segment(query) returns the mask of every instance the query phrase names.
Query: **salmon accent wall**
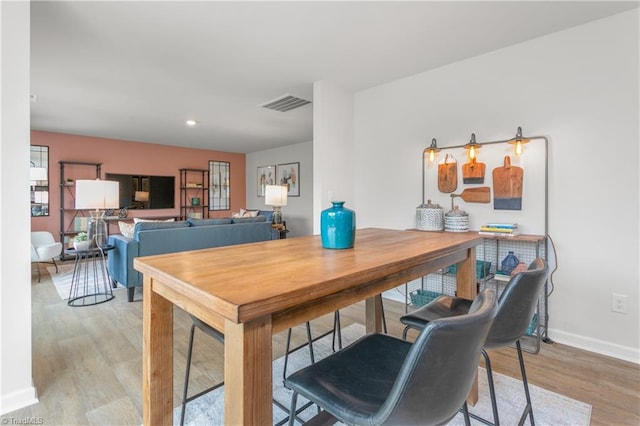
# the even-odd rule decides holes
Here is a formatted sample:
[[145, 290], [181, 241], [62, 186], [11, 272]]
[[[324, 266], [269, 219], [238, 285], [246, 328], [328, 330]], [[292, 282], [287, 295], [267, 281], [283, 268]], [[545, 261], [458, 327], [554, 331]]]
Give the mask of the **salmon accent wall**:
[[[230, 162], [230, 182], [231, 210], [223, 211], [210, 211], [210, 217], [227, 217], [245, 207], [246, 197], [246, 180], [245, 154], [179, 147], [150, 143], [145, 143], [67, 134], [38, 131], [33, 130], [31, 134], [31, 145], [49, 146], [49, 202], [49, 216], [31, 218], [31, 231], [50, 231], [56, 240], [60, 240], [59, 230], [60, 212], [60, 172], [59, 161], [72, 161], [102, 163], [101, 170], [102, 178], [108, 173], [165, 176], [175, 176], [175, 209], [167, 209], [129, 210], [129, 217], [180, 216], [180, 180], [179, 169], [186, 168], [207, 169], [211, 160]], [[93, 177], [96, 171], [89, 167], [82, 169], [88, 173], [79, 178], [88, 178]], [[117, 226], [110, 226], [110, 232], [117, 232]], [[65, 178], [76, 178], [68, 174], [65, 168]]]

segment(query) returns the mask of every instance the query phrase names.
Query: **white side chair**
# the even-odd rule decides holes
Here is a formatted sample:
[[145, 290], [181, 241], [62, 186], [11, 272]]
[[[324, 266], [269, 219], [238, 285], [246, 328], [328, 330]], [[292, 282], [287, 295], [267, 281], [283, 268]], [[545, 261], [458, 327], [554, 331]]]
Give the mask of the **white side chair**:
[[53, 236], [50, 232], [44, 231], [35, 231], [31, 233], [31, 262], [36, 264], [38, 272], [38, 282], [40, 282], [41, 274], [39, 263], [52, 263], [56, 268], [56, 273], [59, 271], [55, 259], [62, 253], [62, 243], [55, 241]]

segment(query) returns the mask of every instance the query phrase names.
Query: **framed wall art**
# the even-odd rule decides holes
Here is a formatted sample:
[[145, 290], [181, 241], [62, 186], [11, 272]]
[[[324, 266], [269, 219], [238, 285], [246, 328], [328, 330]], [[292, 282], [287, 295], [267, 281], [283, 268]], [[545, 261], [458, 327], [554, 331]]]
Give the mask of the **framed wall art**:
[[280, 185], [287, 186], [288, 190], [287, 197], [295, 197], [300, 196], [300, 175], [299, 170], [300, 164], [299, 162], [295, 162], [291, 163], [279, 164], [277, 166], [277, 180], [276, 184]]
[[265, 197], [265, 185], [276, 185], [276, 165], [268, 165], [266, 166], [259, 166], [257, 169], [257, 197]]

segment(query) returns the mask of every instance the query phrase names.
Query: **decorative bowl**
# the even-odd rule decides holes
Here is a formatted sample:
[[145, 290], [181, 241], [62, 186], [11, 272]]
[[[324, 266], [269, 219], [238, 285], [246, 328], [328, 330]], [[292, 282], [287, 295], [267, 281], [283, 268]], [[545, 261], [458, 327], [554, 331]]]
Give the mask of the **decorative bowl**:
[[78, 251], [85, 251], [89, 249], [89, 241], [74, 241], [73, 246], [74, 244], [74, 248]]

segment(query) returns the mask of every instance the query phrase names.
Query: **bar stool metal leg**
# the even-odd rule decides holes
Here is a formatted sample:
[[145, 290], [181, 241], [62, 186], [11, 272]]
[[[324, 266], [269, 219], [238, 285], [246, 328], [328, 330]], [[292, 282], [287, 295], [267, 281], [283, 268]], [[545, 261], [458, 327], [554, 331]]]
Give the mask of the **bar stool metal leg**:
[[192, 355], [193, 343], [196, 324], [192, 324], [190, 331], [190, 335], [187, 356], [187, 361], [185, 375], [185, 380], [183, 390], [182, 404], [181, 411], [180, 426], [184, 425], [184, 421], [186, 408], [188, 387], [190, 371]]
[[307, 343], [293, 349], [290, 348], [292, 333], [291, 327], [288, 331], [283, 369], [283, 381], [287, 376], [287, 370], [289, 354], [298, 350], [307, 345], [309, 346], [309, 350], [310, 360], [312, 364], [315, 363], [315, 357], [313, 349], [313, 342], [333, 332], [332, 343], [332, 349], [335, 353], [336, 335], [339, 349], [342, 349], [341, 329], [339, 311], [334, 311], [334, 321], [333, 330], [326, 333], [315, 338], [312, 337], [310, 322], [306, 322]]
[[386, 320], [384, 309], [383, 299], [381, 295], [379, 298], [380, 303], [381, 315], [383, 330], [384, 334], [388, 334]]
[[[287, 368], [288, 364], [288, 358], [290, 353], [294, 352], [304, 346], [304, 345], [299, 347], [292, 350], [291, 351], [290, 347], [292, 332], [291, 327], [288, 331], [287, 343], [286, 344], [285, 355], [283, 369], [283, 380], [286, 379]], [[310, 360], [312, 364], [315, 363], [315, 359], [313, 349], [313, 340], [310, 327], [310, 322], [306, 322], [307, 343], [306, 343], [309, 347]]]
[[211, 327], [194, 317], [190, 332], [189, 343], [187, 353], [187, 361], [185, 373], [185, 380], [183, 389], [181, 409], [180, 426], [184, 425], [186, 410], [186, 404], [191, 401], [200, 397], [224, 385], [224, 381], [223, 381], [200, 392], [189, 397], [187, 396], [188, 394], [189, 381], [193, 350], [193, 346], [196, 327], [200, 328], [202, 332], [213, 337], [223, 343], [223, 337], [217, 335]]
[[485, 366], [487, 374], [487, 378], [490, 395], [491, 402], [493, 415], [494, 419], [494, 425], [499, 426], [499, 420], [495, 390], [490, 359], [487, 352], [483, 348], [482, 352], [485, 362]]
[[332, 339], [332, 351], [335, 352], [336, 337], [337, 337], [338, 349], [342, 349], [341, 327], [339, 311], [337, 309], [334, 313], [334, 325]]
[[520, 340], [516, 340], [516, 345], [519, 361], [523, 382], [527, 405], [519, 421], [519, 425], [523, 425], [528, 413], [530, 420], [531, 426], [535, 425], [532, 407], [526, 374], [523, 356], [521, 347]]

